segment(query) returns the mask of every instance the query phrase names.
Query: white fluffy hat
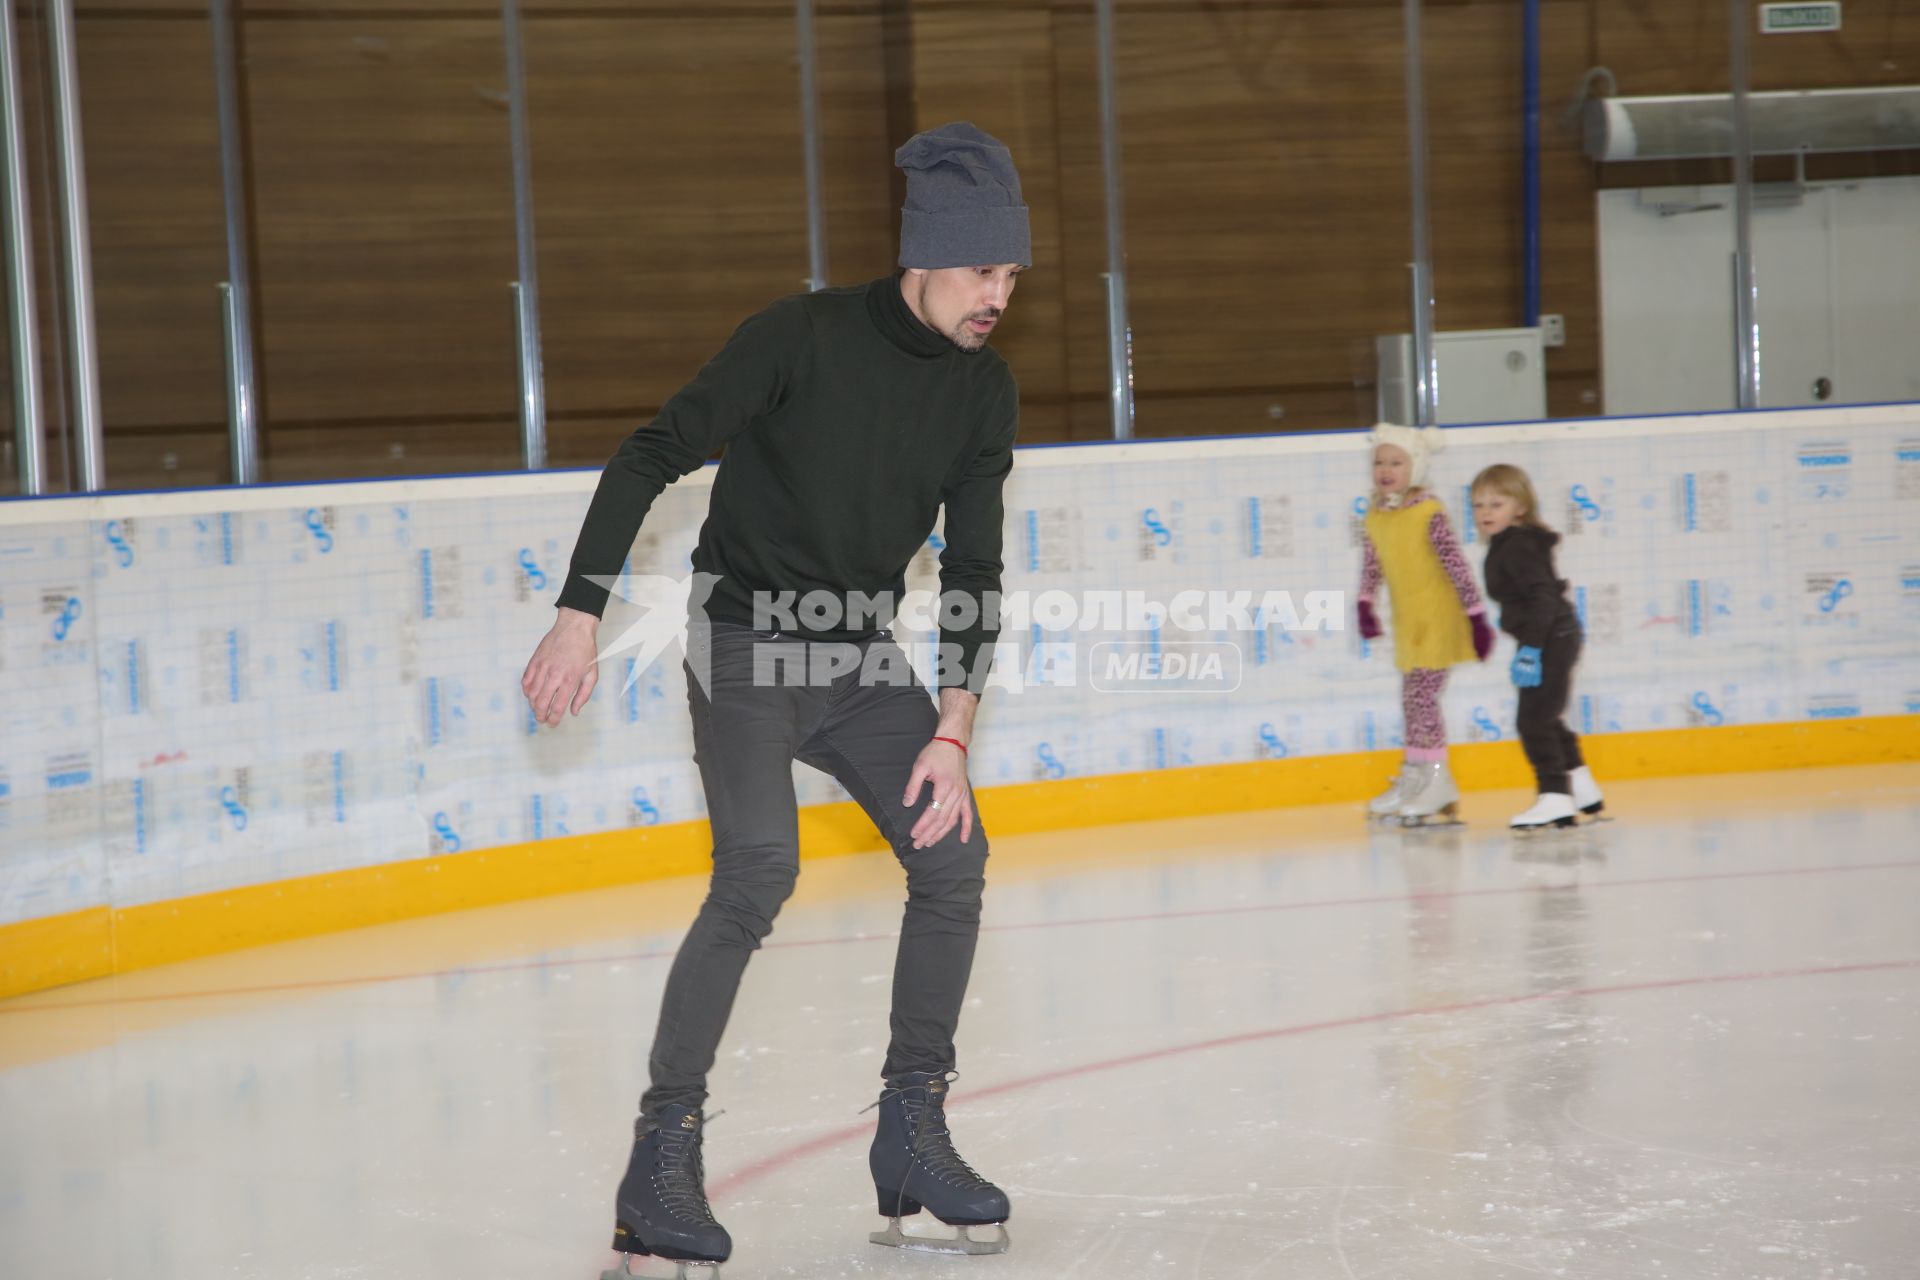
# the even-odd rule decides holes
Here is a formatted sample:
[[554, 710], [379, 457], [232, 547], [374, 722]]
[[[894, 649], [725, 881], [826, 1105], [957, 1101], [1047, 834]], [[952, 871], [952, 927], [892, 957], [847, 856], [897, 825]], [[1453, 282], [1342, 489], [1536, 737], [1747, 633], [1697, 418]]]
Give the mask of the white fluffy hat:
[[1394, 446], [1405, 452], [1411, 460], [1409, 488], [1417, 488], [1425, 486], [1431, 456], [1444, 448], [1443, 434], [1438, 427], [1413, 427], [1383, 422], [1375, 425], [1370, 436], [1370, 443], [1375, 446], [1385, 444]]

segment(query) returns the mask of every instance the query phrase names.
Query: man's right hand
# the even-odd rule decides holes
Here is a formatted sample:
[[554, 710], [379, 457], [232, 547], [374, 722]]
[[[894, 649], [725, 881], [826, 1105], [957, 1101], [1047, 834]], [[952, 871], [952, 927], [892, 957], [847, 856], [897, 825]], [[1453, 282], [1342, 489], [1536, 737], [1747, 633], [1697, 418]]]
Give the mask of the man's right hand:
[[576, 717], [585, 707], [597, 682], [597, 655], [596, 632], [599, 619], [587, 612], [561, 607], [552, 627], [537, 647], [522, 677], [522, 688], [537, 721], [550, 725], [559, 725], [569, 706]]

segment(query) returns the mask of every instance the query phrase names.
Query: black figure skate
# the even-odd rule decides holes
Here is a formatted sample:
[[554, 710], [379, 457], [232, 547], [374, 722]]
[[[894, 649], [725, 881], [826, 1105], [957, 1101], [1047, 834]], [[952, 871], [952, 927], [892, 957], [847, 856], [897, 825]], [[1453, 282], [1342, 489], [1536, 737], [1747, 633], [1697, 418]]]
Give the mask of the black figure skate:
[[639, 1120], [628, 1168], [617, 1193], [613, 1248], [626, 1255], [618, 1269], [604, 1271], [601, 1280], [623, 1280], [633, 1274], [628, 1267], [632, 1255], [651, 1255], [677, 1262], [677, 1280], [689, 1280], [689, 1265], [709, 1273], [709, 1280], [719, 1280], [719, 1265], [731, 1255], [730, 1235], [714, 1218], [704, 1191], [701, 1148], [703, 1121], [701, 1112], [670, 1104]]
[[[949, 1081], [946, 1073], [919, 1073], [890, 1079], [876, 1104], [880, 1114], [870, 1157], [880, 1214], [890, 1219], [888, 1229], [870, 1234], [870, 1242], [891, 1247], [955, 1254], [982, 1255], [1006, 1252], [1010, 1242], [1004, 1225], [1011, 1213], [1007, 1194], [972, 1170], [955, 1150], [943, 1110]], [[954, 1238], [912, 1236], [901, 1231], [901, 1218], [919, 1213], [924, 1208], [942, 1223], [959, 1228]], [[999, 1231], [985, 1239], [974, 1239], [970, 1227], [996, 1225]]]

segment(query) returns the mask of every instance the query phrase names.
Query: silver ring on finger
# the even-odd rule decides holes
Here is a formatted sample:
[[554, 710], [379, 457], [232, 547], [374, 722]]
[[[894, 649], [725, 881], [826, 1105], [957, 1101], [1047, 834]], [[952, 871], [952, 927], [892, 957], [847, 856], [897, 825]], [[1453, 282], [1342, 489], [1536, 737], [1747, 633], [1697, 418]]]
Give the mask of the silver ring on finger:
[[930, 801], [930, 809], [934, 810], [938, 810], [942, 807], [941, 802], [937, 800]]

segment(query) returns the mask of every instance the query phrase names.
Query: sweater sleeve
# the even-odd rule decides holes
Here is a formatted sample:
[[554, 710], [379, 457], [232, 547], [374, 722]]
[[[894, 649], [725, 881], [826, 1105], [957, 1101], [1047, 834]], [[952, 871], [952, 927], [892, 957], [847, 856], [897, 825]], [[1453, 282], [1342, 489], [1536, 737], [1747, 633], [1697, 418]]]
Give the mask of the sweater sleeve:
[[1428, 529], [1429, 537], [1444, 569], [1455, 588], [1463, 607], [1468, 613], [1485, 612], [1479, 589], [1466, 556], [1453, 532], [1445, 512], [1440, 509], [1430, 518]]
[[667, 485], [699, 468], [731, 439], [781, 402], [809, 345], [810, 324], [797, 298], [777, 303], [743, 322], [722, 349], [662, 409], [651, 423], [634, 431], [621, 445], [604, 470], [584, 520], [557, 605], [601, 616], [609, 595], [608, 587], [591, 580], [617, 578], [648, 510]]
[[[1562, 582], [1554, 575], [1550, 550], [1532, 541], [1502, 548], [1498, 564], [1498, 598], [1501, 605], [1501, 629], [1513, 636], [1519, 644], [1544, 649], [1559, 611], [1563, 590]], [[1495, 575], [1489, 566], [1489, 592], [1495, 591]]]
[[952, 598], [971, 620], [969, 625], [942, 630], [942, 646], [957, 645], [959, 661], [957, 667], [940, 664], [940, 687], [964, 687], [977, 694], [983, 692], [999, 627], [1004, 515], [1003, 488], [1013, 462], [1012, 450], [1017, 433], [1017, 392], [1009, 375], [1006, 396], [996, 411], [996, 424], [961, 472], [943, 490], [945, 546], [939, 560], [942, 604]]
[[1375, 601], [1383, 578], [1383, 570], [1375, 547], [1370, 538], [1362, 533], [1363, 561], [1359, 597], [1359, 601], [1370, 604]]

